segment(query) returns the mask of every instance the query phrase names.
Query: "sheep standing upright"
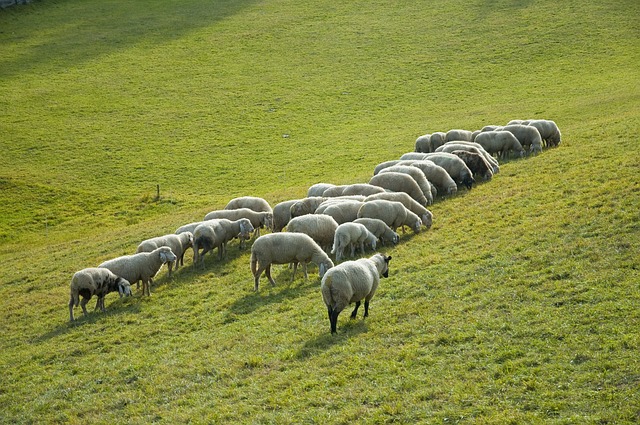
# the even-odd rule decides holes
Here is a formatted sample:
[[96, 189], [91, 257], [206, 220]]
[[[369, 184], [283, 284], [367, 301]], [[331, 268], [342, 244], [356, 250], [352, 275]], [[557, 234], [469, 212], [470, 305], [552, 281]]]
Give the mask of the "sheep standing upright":
[[272, 212], [272, 209], [269, 203], [264, 199], [259, 197], [249, 196], [244, 196], [230, 200], [224, 209], [227, 210], [232, 210], [244, 208], [247, 208], [257, 212]]
[[341, 258], [344, 257], [344, 250], [348, 247], [350, 247], [351, 253], [351, 257], [355, 257], [355, 250], [358, 245], [360, 248], [363, 255], [365, 252], [364, 247], [365, 243], [370, 244], [375, 251], [377, 239], [377, 237], [368, 230], [367, 227], [360, 223], [346, 222], [347, 223], [340, 224], [335, 231], [335, 234], [333, 246], [331, 253], [336, 255], [336, 262], [340, 261]]
[[364, 317], [368, 317], [369, 303], [378, 288], [380, 277], [388, 277], [389, 262], [393, 257], [378, 253], [369, 258], [361, 259], [354, 261], [347, 261], [327, 271], [322, 279], [321, 286], [322, 297], [327, 307], [332, 335], [337, 332], [337, 321], [339, 313], [350, 304], [355, 302], [355, 307], [351, 315], [352, 320], [356, 317], [358, 309], [363, 299], [365, 308]]
[[[179, 265], [184, 265], [184, 254], [187, 249], [193, 246], [193, 233], [186, 231], [179, 234], [170, 234], [145, 240], [138, 245], [136, 252], [151, 252], [161, 246], [167, 246], [171, 248], [172, 252], [176, 255], [175, 268], [178, 269]], [[170, 277], [171, 275], [174, 262], [170, 262], [167, 264]]]
[[[130, 283], [125, 279], [104, 268], [85, 268], [75, 273], [72, 278], [70, 286], [70, 296], [69, 305], [70, 321], [74, 322], [73, 308], [80, 304], [84, 315], [87, 316], [86, 304], [94, 294], [98, 297], [95, 309], [99, 308], [103, 312], [105, 311], [104, 302], [104, 298], [108, 293], [118, 291], [121, 296], [131, 296], [131, 290]], [[82, 295], [82, 302], [78, 299]]]

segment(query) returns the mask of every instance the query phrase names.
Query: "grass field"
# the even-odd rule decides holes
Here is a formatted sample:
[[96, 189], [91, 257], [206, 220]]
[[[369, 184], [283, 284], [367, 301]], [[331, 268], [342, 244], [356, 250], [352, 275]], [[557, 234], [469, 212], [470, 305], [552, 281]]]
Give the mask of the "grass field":
[[[638, 1], [379, 1], [144, 1], [50, 0], [0, 11], [0, 261], [4, 266], [0, 275], [0, 423], [479, 423], [630, 424], [640, 422], [640, 166], [640, 26]], [[274, 289], [263, 279], [260, 292], [254, 294], [248, 254], [233, 243], [226, 261], [208, 258], [205, 270], [194, 270], [190, 262], [171, 279], [161, 270], [151, 297], [107, 298], [105, 314], [94, 313], [69, 325], [67, 305], [70, 279], [75, 271], [133, 251], [142, 239], [170, 232], [241, 195], [262, 196], [272, 203], [304, 196], [310, 184], [367, 182], [376, 164], [412, 150], [417, 135], [454, 128], [473, 129], [531, 116], [554, 119], [563, 131], [563, 144], [536, 157], [506, 162], [492, 181], [433, 204], [434, 227], [417, 235], [405, 234], [399, 245], [386, 251], [393, 256], [389, 278], [383, 280], [365, 321], [340, 314], [337, 335], [331, 335], [315, 266], [306, 282], [300, 277], [289, 285], [290, 270], [279, 266]]]

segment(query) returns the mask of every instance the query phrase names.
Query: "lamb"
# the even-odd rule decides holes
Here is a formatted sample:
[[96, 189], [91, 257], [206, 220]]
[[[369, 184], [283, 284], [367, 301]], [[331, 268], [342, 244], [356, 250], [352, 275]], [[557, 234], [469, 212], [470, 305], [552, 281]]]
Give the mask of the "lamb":
[[131, 255], [121, 256], [104, 262], [97, 267], [107, 269], [126, 280], [132, 284], [142, 280], [142, 285], [143, 295], [150, 295], [150, 287], [153, 282], [153, 278], [156, 276], [163, 264], [177, 260], [176, 256], [168, 246], [162, 246], [150, 252], [144, 252]]
[[387, 241], [395, 245], [399, 242], [399, 235], [395, 232], [383, 221], [379, 219], [369, 218], [358, 218], [353, 222], [356, 223], [363, 224], [371, 233], [375, 235], [382, 244], [384, 246]]
[[524, 153], [524, 149], [516, 137], [511, 132], [505, 131], [487, 131], [478, 135], [475, 142], [482, 146], [488, 153], [492, 155], [494, 154], [499, 157], [506, 157], [511, 150], [516, 156], [521, 157]]
[[548, 120], [541, 119], [537, 120], [533, 120], [529, 121], [527, 125], [534, 127], [538, 130], [543, 141], [550, 147], [555, 147], [559, 145], [561, 141], [561, 134], [559, 129], [557, 125], [554, 121]]
[[301, 200], [295, 199], [281, 202], [277, 204], [273, 207], [273, 232], [280, 232], [288, 223], [291, 219], [291, 206]]
[[264, 271], [271, 284], [275, 287], [275, 281], [271, 276], [271, 264], [284, 264], [295, 263], [291, 281], [294, 280], [298, 262], [303, 265], [305, 279], [307, 279], [307, 263], [312, 262], [318, 265], [321, 279], [327, 271], [333, 267], [334, 263], [316, 242], [308, 235], [301, 233], [286, 233], [275, 233], [264, 235], [256, 239], [251, 249], [250, 269], [254, 277], [254, 290], [258, 291], [260, 275]]
[[360, 207], [363, 203], [362, 201], [352, 200], [343, 200], [336, 202], [329, 202], [321, 204], [316, 211], [316, 214], [321, 214], [331, 216], [339, 224], [354, 221], [357, 217], [357, 213]]
[[457, 183], [466, 186], [469, 190], [475, 182], [473, 178], [473, 174], [464, 161], [455, 155], [443, 152], [436, 152], [434, 153], [426, 154], [424, 159], [428, 159], [444, 168], [450, 175], [453, 180]]
[[508, 125], [504, 127], [502, 131], [508, 131], [515, 135], [523, 148], [528, 148], [529, 152], [534, 153], [532, 154], [540, 153], [542, 149], [542, 139], [540, 134], [536, 127], [534, 127], [527, 125], [516, 124], [514, 125]]
[[364, 305], [365, 309], [364, 318], [368, 317], [370, 301], [378, 288], [380, 277], [388, 277], [389, 263], [393, 257], [378, 253], [369, 258], [365, 258], [354, 261], [347, 261], [329, 270], [322, 279], [321, 286], [321, 291], [324, 302], [327, 307], [332, 335], [337, 333], [337, 319], [341, 311], [351, 303], [355, 302], [355, 307], [351, 314], [352, 320], [356, 317], [361, 301], [365, 300]]
[[[70, 321], [74, 322], [73, 308], [80, 304], [84, 315], [87, 316], [86, 304], [94, 294], [98, 297], [95, 309], [100, 308], [101, 312], [105, 312], [104, 299], [108, 293], [118, 291], [121, 296], [131, 296], [131, 289], [130, 282], [108, 270], [103, 268], [85, 268], [75, 273], [71, 279], [69, 307]], [[78, 299], [82, 295], [82, 302]]]
[[430, 134], [427, 134], [420, 136], [416, 139], [415, 144], [415, 149], [414, 147], [415, 152], [422, 153], [426, 153], [433, 152], [433, 150], [431, 144], [431, 136]]
[[402, 203], [393, 201], [381, 200], [375, 200], [364, 203], [358, 212], [358, 218], [376, 218], [382, 220], [395, 232], [398, 227], [409, 226], [415, 233], [419, 233], [421, 229], [421, 221], [419, 217], [404, 207]]
[[383, 200], [394, 201], [402, 203], [406, 208], [418, 216], [421, 220], [423, 225], [430, 229], [433, 219], [432, 213], [426, 208], [419, 204], [404, 192], [386, 192], [384, 193], [371, 195], [365, 199], [365, 202], [382, 199]]
[[[193, 244], [194, 256], [194, 266], [199, 262], [204, 266], [204, 257], [206, 253], [218, 247], [218, 258], [221, 260], [226, 251], [226, 244], [234, 238], [240, 238], [242, 248], [244, 240], [249, 239], [250, 235], [254, 229], [249, 219], [245, 218], [233, 221], [226, 219], [214, 219], [206, 221], [194, 229], [194, 240]], [[202, 247], [202, 252], [199, 251]]]
[[321, 196], [324, 191], [330, 187], [336, 186], [334, 184], [326, 183], [317, 183], [308, 188], [307, 197], [317, 197]]
[[433, 132], [431, 135], [430, 139], [431, 147], [434, 151], [440, 146], [445, 143], [446, 139], [446, 133], [442, 132]]
[[287, 227], [287, 232], [302, 233], [306, 234], [312, 238], [316, 243], [326, 251], [329, 251], [333, 242], [335, 232], [339, 225], [334, 218], [328, 215], [320, 214], [309, 214], [293, 218], [289, 223]]
[[409, 175], [403, 173], [393, 172], [386, 172], [373, 176], [368, 183], [396, 192], [405, 192], [420, 204], [425, 206], [429, 203], [418, 183]]
[[320, 204], [321, 204], [329, 198], [319, 196], [313, 197], [308, 197], [298, 201], [292, 204], [290, 208], [291, 219], [302, 215], [314, 213]]
[[437, 195], [437, 189], [433, 186], [430, 183], [421, 169], [410, 165], [395, 165], [384, 169], [379, 173], [393, 172], [397, 172], [406, 174], [412, 177], [416, 182], [420, 188], [424, 195], [427, 200], [427, 204], [431, 205], [435, 196]]
[[421, 169], [427, 178], [437, 190], [437, 191], [441, 196], [450, 195], [455, 195], [457, 192], [457, 185], [446, 170], [432, 161], [426, 160], [421, 160], [417, 161], [400, 161], [400, 165], [411, 165]]
[[226, 210], [234, 210], [242, 208], [247, 208], [257, 212], [267, 212], [271, 213], [272, 209], [268, 202], [264, 199], [259, 197], [247, 196], [231, 199], [224, 208]]
[[[161, 246], [167, 246], [171, 248], [172, 252], [176, 255], [177, 259], [175, 263], [176, 271], [180, 265], [184, 266], [184, 254], [187, 249], [193, 246], [193, 233], [186, 231], [179, 234], [170, 234], [145, 240], [138, 245], [136, 253], [145, 252], [151, 252], [155, 249]], [[174, 263], [169, 261], [168, 265], [169, 275], [171, 277]]]
[[241, 209], [229, 210], [221, 210], [213, 211], [207, 214], [204, 219], [205, 221], [213, 219], [219, 219], [223, 218], [234, 221], [243, 218], [249, 219], [255, 230], [255, 235], [257, 238], [260, 234], [260, 229], [266, 227], [268, 230], [273, 228], [273, 212], [257, 212], [247, 208], [239, 208]]
[[499, 171], [499, 164], [497, 160], [490, 154], [479, 144], [475, 142], [455, 141], [457, 142], [448, 142], [444, 145], [438, 148], [437, 152], [445, 152], [452, 153], [456, 150], [466, 150], [482, 155], [483, 157], [490, 166], [490, 168], [493, 174], [497, 174]]
[[446, 132], [445, 142], [454, 141], [472, 141], [472, 132], [468, 130], [453, 129]]
[[359, 245], [363, 255], [365, 252], [364, 247], [365, 243], [371, 245], [374, 251], [376, 247], [377, 237], [368, 230], [364, 224], [348, 222], [339, 225], [335, 232], [333, 247], [331, 253], [336, 255], [336, 263], [344, 256], [344, 251], [346, 247], [351, 247], [351, 257], [355, 257], [355, 248]]

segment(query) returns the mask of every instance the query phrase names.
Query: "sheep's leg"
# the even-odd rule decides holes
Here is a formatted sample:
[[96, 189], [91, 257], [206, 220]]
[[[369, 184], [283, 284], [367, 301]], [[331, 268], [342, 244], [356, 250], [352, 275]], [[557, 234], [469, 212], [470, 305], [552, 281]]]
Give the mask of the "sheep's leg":
[[263, 264], [259, 264], [259, 266], [255, 272], [254, 275], [254, 291], [258, 292], [259, 284], [260, 277], [263, 272], [265, 269], [266, 268], [261, 265]]
[[364, 307], [365, 309], [364, 318], [368, 317], [369, 304], [369, 300], [365, 299]]
[[88, 298], [84, 298], [84, 296], [80, 302], [80, 305], [83, 311], [84, 316], [87, 316], [88, 314], [86, 307], [86, 305], [89, 300]]
[[[171, 262], [167, 262], [168, 272], [169, 277], [173, 276], [172, 275], [172, 271], [174, 263], [173, 261], [169, 261]], [[178, 260], [176, 260], [175, 262], [177, 265], [178, 261]]]
[[298, 263], [297, 261], [293, 263], [293, 270], [291, 280], [291, 282], [293, 282], [295, 278], [296, 270], [297, 272]]
[[303, 271], [305, 280], [308, 280], [307, 267], [307, 262], [303, 262], [302, 265], [303, 263]]
[[272, 278], [271, 273], [271, 264], [268, 264], [265, 270], [266, 275], [270, 282], [272, 286], [275, 286], [276, 284], [275, 280]]
[[100, 296], [98, 296], [96, 302], [96, 304], [94, 308], [94, 311], [98, 310], [100, 307]]
[[70, 321], [73, 322], [74, 320], [73, 310], [74, 306], [74, 300], [72, 295], [69, 302], [69, 303]]
[[354, 243], [350, 243], [351, 258], [355, 257], [355, 245]]
[[338, 316], [340, 312], [336, 309], [331, 309], [329, 306], [329, 314], [331, 331], [332, 335], [337, 333], [337, 322]]
[[357, 301], [355, 304], [355, 307], [351, 314], [351, 319], [355, 319], [357, 314], [357, 312], [361, 304], [361, 301]]

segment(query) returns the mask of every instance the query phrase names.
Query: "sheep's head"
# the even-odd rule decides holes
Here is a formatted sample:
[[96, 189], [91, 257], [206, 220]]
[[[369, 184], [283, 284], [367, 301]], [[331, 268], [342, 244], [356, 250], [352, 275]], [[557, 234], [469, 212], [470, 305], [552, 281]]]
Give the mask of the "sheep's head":
[[400, 239], [399, 234], [395, 232], [393, 234], [392, 241], [394, 245], [399, 243]]
[[271, 213], [266, 213], [263, 220], [262, 225], [268, 229], [271, 230], [273, 229], [273, 214]]
[[475, 179], [471, 176], [473, 175], [467, 175], [463, 178], [462, 183], [464, 184], [466, 188], [470, 190], [475, 182]]
[[176, 256], [169, 247], [162, 247], [158, 250], [160, 250], [159, 255], [162, 262], [163, 263], [171, 262], [176, 261], [177, 257]]
[[119, 277], [117, 281], [116, 282], [118, 290], [120, 297], [127, 296], [131, 296], [132, 294], [130, 282], [123, 278]]
[[426, 213], [422, 215], [421, 220], [423, 225], [428, 229], [432, 226], [432, 215], [428, 213]]
[[326, 260], [322, 261], [319, 265], [319, 275], [321, 279], [330, 268], [334, 267], [334, 264], [331, 259], [327, 258]]
[[388, 277], [389, 267], [389, 262], [392, 258], [391, 256], [387, 256], [383, 254], [377, 254], [380, 255], [383, 257], [384, 263], [381, 272], [380, 271], [381, 276], [386, 278]]
[[412, 229], [415, 233], [419, 233], [421, 229], [421, 224], [422, 224], [420, 220], [418, 220], [413, 224]]

